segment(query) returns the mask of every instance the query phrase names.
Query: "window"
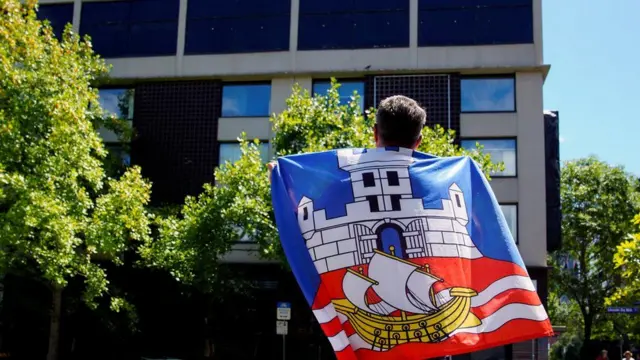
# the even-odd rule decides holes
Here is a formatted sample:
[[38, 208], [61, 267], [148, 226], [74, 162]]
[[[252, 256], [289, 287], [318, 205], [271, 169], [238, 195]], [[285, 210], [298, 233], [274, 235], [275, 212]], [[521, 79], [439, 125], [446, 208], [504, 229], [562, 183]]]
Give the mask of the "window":
[[461, 81], [461, 112], [511, 112], [515, 111], [515, 77], [508, 77], [506, 78], [463, 78]]
[[[219, 150], [219, 165], [222, 165], [228, 161], [232, 163], [240, 159], [241, 155], [242, 155], [241, 151], [240, 144], [236, 142], [232, 143], [220, 143]], [[266, 141], [260, 144], [259, 152], [260, 151], [263, 162], [266, 163], [269, 161], [269, 145]]]
[[365, 173], [362, 175], [364, 187], [375, 187], [375, 181], [373, 173]]
[[38, 20], [48, 20], [52, 28], [53, 32], [58, 39], [62, 39], [62, 34], [66, 25], [72, 22], [73, 18], [73, 3], [67, 4], [39, 5], [37, 16]]
[[465, 139], [461, 141], [461, 147], [467, 150], [471, 151], [476, 149], [477, 144], [479, 144], [483, 147], [482, 152], [490, 154], [492, 162], [497, 163], [503, 162], [505, 170], [492, 172], [490, 176], [501, 177], [517, 176], [517, 168], [516, 139]]
[[358, 0], [354, 1], [334, 0], [300, 0], [300, 11], [298, 45], [299, 50], [351, 49], [409, 47], [409, 0]]
[[419, 0], [418, 39], [418, 46], [455, 46], [478, 45], [515, 44], [533, 43], [533, 23], [532, 0], [485, 0], [463, 1], [437, 0]]
[[[343, 82], [340, 82], [340, 86], [338, 89], [338, 93], [340, 97], [340, 105], [346, 105], [350, 102], [354, 92], [357, 92], [360, 97], [358, 103], [360, 108], [364, 113], [364, 95], [365, 89], [364, 81], [347, 81]], [[323, 95], [327, 93], [331, 86], [330, 81], [316, 81], [313, 85], [313, 94]]]
[[399, 186], [399, 180], [398, 173], [395, 171], [387, 171], [387, 175], [388, 183], [389, 186]]
[[134, 107], [134, 89], [99, 89], [99, 102], [103, 110], [122, 119], [133, 119]]
[[82, 9], [80, 32], [91, 36], [94, 50], [104, 57], [123, 57], [172, 55], [176, 54], [177, 40], [179, 0], [130, 0], [128, 1], [115, 1], [83, 2]]
[[379, 210], [378, 197], [374, 195], [372, 196], [367, 196], [366, 199], [369, 203], [370, 211], [373, 212], [379, 212]]
[[218, 54], [275, 51], [285, 51], [289, 49], [290, 14], [290, 0], [238, 0], [232, 1], [188, 0], [187, 23], [185, 45], [185, 54], [189, 55], [198, 54]]
[[401, 195], [391, 195], [390, 197], [392, 209], [394, 211], [400, 211], [401, 209], [400, 203]]
[[303, 220], [308, 220], [308, 211], [307, 207], [304, 207], [303, 210]]
[[515, 242], [518, 243], [518, 239], [517, 237], [518, 233], [517, 229], [518, 221], [518, 212], [517, 205], [513, 204], [501, 204], [500, 206], [505, 218], [510, 231]]
[[222, 117], [250, 117], [269, 116], [271, 92], [271, 84], [235, 84], [233, 85], [224, 85], [222, 93]]

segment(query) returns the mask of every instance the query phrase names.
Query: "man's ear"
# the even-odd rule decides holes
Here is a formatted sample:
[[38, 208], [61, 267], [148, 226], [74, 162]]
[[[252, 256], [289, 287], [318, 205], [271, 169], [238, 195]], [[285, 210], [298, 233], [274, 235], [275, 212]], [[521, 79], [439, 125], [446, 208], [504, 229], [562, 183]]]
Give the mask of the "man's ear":
[[379, 136], [377, 126], [377, 124], [374, 124], [373, 126], [374, 140], [377, 147], [379, 143]]
[[422, 135], [419, 135], [419, 136], [414, 145], [413, 149], [417, 149], [421, 143], [422, 141]]

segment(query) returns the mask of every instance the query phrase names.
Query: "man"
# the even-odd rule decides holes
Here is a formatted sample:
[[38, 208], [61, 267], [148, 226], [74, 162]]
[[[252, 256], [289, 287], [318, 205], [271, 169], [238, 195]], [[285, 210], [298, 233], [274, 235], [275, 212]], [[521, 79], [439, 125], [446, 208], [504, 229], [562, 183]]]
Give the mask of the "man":
[[[405, 96], [397, 95], [382, 100], [377, 110], [376, 117], [376, 123], [374, 126], [374, 138], [377, 147], [397, 146], [414, 150], [419, 146], [422, 140], [421, 132], [426, 123], [426, 111], [414, 100]], [[272, 169], [275, 167], [276, 162], [269, 162], [268, 167], [270, 178]]]

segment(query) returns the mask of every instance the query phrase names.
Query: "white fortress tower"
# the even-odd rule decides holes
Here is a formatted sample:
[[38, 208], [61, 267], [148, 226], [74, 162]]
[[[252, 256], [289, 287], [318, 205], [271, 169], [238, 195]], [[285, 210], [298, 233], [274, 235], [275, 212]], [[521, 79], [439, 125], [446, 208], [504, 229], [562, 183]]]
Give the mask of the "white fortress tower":
[[311, 257], [320, 273], [368, 263], [376, 249], [407, 259], [426, 257], [457, 257], [473, 259], [483, 257], [473, 243], [466, 228], [468, 217], [463, 191], [454, 183], [449, 187], [449, 199], [442, 199], [442, 209], [424, 209], [422, 198], [413, 198], [408, 168], [414, 160], [411, 150], [387, 151], [383, 149], [369, 150], [365, 153], [356, 153], [349, 149], [338, 151], [339, 168], [350, 172], [354, 202], [346, 204], [346, 215], [338, 218], [327, 219], [325, 209], [315, 210], [312, 198], [303, 197], [298, 205], [298, 222]]

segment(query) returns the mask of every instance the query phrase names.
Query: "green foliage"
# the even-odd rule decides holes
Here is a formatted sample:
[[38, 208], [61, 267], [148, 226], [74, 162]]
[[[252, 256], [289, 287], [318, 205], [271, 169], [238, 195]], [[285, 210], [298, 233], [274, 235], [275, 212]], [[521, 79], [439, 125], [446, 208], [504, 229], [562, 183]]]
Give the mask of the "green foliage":
[[206, 184], [202, 193], [197, 197], [187, 197], [184, 205], [178, 213], [165, 212], [166, 216], [156, 219], [158, 231], [157, 240], [142, 247], [141, 252], [144, 260], [153, 267], [168, 269], [177, 280], [193, 285], [205, 292], [213, 292], [225, 279], [218, 276], [221, 268], [219, 261], [231, 248], [231, 246], [245, 237], [267, 237], [276, 236], [272, 221], [265, 220], [270, 216], [269, 187], [257, 142], [251, 144], [243, 139], [242, 146], [243, 155], [239, 161], [225, 164], [214, 173], [218, 185]]
[[[627, 235], [631, 230], [631, 220], [638, 211], [635, 182], [622, 168], [611, 166], [593, 157], [565, 162], [561, 175], [561, 205], [563, 213], [562, 233], [563, 237], [563, 248], [551, 256], [552, 267], [550, 284], [554, 293], [566, 295], [578, 307], [584, 326], [582, 332], [587, 346], [595, 331], [606, 326], [610, 318], [605, 316], [605, 299], [613, 295], [620, 284], [620, 275], [614, 264], [614, 249], [625, 240]], [[563, 258], [573, 259], [579, 265], [575, 268], [563, 268]]]
[[550, 350], [550, 360], [581, 360], [581, 352], [583, 341], [581, 337], [577, 335], [569, 333], [563, 333], [559, 338], [556, 343], [553, 344]]
[[[268, 175], [255, 142], [248, 141], [243, 135], [239, 140], [243, 156], [234, 163], [225, 164], [217, 170], [215, 175], [217, 186], [207, 185], [199, 198], [188, 198], [180, 214], [159, 221], [159, 241], [150, 246], [144, 253], [146, 260], [156, 266], [170, 269], [177, 279], [194, 284], [208, 291], [214, 291], [217, 281], [218, 259], [243, 237], [255, 241], [263, 258], [278, 259], [285, 263], [274, 221]], [[338, 90], [340, 85], [333, 81], [332, 86], [326, 95], [311, 96], [309, 92], [296, 85], [286, 102], [287, 107], [282, 113], [273, 115], [271, 119], [275, 136], [271, 142], [277, 156], [347, 147], [375, 147], [373, 138], [374, 108], [364, 114], [358, 104], [359, 94], [354, 94], [349, 104], [341, 105]], [[423, 132], [424, 139], [420, 150], [439, 156], [471, 155], [486, 171], [501, 169], [501, 165], [493, 165], [488, 156], [476, 151], [468, 153], [454, 144], [454, 133], [440, 128], [425, 128]]]
[[640, 213], [634, 217], [633, 223], [635, 227], [634, 233], [624, 241], [618, 245], [617, 250], [614, 256], [615, 267], [621, 272], [622, 282], [623, 285], [607, 300], [607, 304], [616, 304], [621, 302], [626, 303], [637, 301], [640, 297]]
[[[121, 264], [123, 251], [133, 242], [145, 243], [150, 240], [149, 215], [145, 209], [150, 195], [150, 186], [142, 177], [139, 168], [130, 168], [118, 179], [106, 177], [102, 163], [106, 153], [96, 128], [105, 122], [116, 124], [118, 119], [106, 117], [98, 103], [98, 93], [90, 85], [109, 72], [103, 60], [94, 54], [90, 42], [81, 40], [68, 26], [61, 41], [56, 40], [49, 23], [36, 20], [34, 1], [0, 0], [2, 19], [0, 23], [0, 272], [19, 272], [40, 279], [52, 289], [62, 289], [72, 277], [81, 276], [86, 280], [85, 299], [89, 305], [95, 306], [95, 299], [107, 290], [108, 281], [104, 269], [95, 262], [96, 258]], [[124, 305], [120, 300], [114, 300], [116, 310]]]

